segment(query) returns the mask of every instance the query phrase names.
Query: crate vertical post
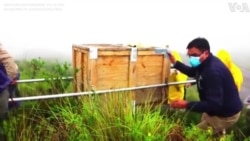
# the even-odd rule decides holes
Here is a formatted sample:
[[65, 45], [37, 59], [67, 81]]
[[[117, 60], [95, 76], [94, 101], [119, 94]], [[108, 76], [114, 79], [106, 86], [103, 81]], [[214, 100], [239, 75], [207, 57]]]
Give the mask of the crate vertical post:
[[[161, 75], [165, 77], [162, 77], [162, 83], [166, 83], [168, 82], [168, 78], [170, 71], [170, 62], [167, 56], [168, 55], [164, 55], [163, 64], [163, 69], [162, 73], [164, 73]], [[165, 102], [167, 100], [168, 88], [169, 87], [166, 87], [162, 89], [162, 102]]]
[[90, 90], [94, 90], [97, 88], [95, 88], [97, 85], [98, 78], [97, 71], [98, 68], [97, 67], [98, 49], [95, 47], [89, 47], [89, 64], [88, 69], [89, 75], [88, 79], [90, 80], [88, 80], [89, 84], [89, 88]]
[[75, 82], [74, 89], [76, 91], [83, 90], [83, 81], [82, 81], [84, 77], [84, 73], [83, 66], [80, 64], [85, 61], [84, 56], [82, 50], [77, 49], [73, 49], [73, 60], [72, 58], [73, 62], [73, 66], [75, 70], [73, 70], [77, 73], [74, 74], [74, 84]]
[[[128, 78], [129, 76], [128, 82], [128, 86], [131, 87], [135, 87], [136, 85], [136, 79], [137, 73], [136, 69], [137, 57], [138, 56], [137, 51], [138, 51], [137, 48], [131, 48], [130, 55], [129, 70]], [[131, 102], [132, 106], [132, 111], [135, 116], [135, 110], [136, 100], [136, 96], [134, 91], [129, 92], [130, 96], [131, 94], [132, 100]]]

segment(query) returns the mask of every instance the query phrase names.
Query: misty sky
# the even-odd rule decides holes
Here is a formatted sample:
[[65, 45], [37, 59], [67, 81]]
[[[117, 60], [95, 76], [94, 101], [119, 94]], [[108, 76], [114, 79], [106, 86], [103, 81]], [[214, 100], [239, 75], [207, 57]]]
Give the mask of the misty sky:
[[89, 43], [141, 43], [147, 45], [163, 46], [167, 44], [173, 49], [183, 52], [186, 52], [186, 46], [190, 40], [199, 36], [207, 38], [209, 41], [213, 52], [215, 52], [220, 48], [224, 48], [232, 52], [247, 53], [246, 48], [250, 48], [250, 0], [222, 0], [218, 1], [214, 0], [176, 0], [174, 1], [160, 0], [70, 0], [1, 0], [0, 5], [0, 41], [4, 46], [8, 50], [15, 56], [21, 57], [54, 55], [56, 57], [71, 57], [72, 44]]

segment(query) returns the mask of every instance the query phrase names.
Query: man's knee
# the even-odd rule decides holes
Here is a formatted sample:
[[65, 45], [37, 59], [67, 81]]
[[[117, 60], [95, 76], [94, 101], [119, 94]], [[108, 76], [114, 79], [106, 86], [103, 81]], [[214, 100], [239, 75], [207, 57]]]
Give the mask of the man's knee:
[[202, 117], [201, 122], [197, 125], [199, 128], [207, 130], [210, 126], [213, 130], [213, 133], [216, 134], [221, 133], [225, 130], [232, 126], [238, 121], [240, 114], [240, 112], [231, 117], [226, 118], [215, 116], [210, 116], [206, 114], [203, 114]]

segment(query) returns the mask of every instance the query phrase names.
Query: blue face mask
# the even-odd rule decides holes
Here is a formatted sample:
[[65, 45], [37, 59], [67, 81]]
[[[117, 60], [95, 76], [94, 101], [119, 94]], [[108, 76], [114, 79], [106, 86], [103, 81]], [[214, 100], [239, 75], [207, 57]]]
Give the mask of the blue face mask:
[[190, 56], [189, 60], [189, 64], [190, 63], [192, 67], [196, 67], [200, 65], [201, 64], [200, 59], [200, 57]]

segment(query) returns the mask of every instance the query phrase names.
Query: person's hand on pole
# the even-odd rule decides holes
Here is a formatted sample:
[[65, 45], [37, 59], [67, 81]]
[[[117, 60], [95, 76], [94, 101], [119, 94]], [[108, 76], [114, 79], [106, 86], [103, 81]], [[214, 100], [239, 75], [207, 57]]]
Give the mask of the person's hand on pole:
[[179, 101], [175, 101], [170, 104], [171, 107], [175, 108], [179, 108], [183, 109], [187, 108], [187, 106], [188, 102], [185, 100], [177, 100]]

